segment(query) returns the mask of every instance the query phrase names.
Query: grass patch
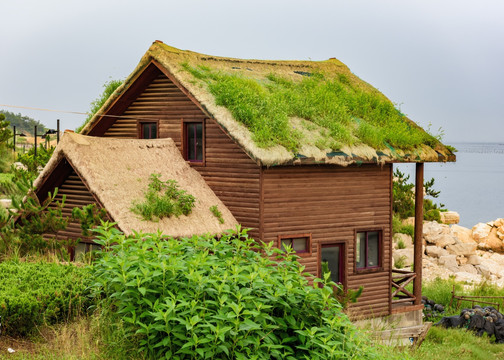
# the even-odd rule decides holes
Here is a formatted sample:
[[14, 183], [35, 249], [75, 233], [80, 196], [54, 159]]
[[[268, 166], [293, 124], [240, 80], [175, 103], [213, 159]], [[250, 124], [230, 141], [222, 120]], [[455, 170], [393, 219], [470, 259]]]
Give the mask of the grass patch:
[[254, 140], [259, 147], [268, 147], [279, 144], [295, 152], [303, 141], [301, 133], [289, 124], [289, 117], [298, 117], [327, 129], [327, 135], [332, 141], [333, 150], [337, 150], [343, 145], [365, 144], [377, 149], [384, 149], [390, 146], [401, 149], [411, 149], [421, 144], [435, 145], [438, 140], [413, 124], [387, 99], [377, 90], [366, 90], [349, 80], [345, 74], [332, 78], [320, 73], [313, 73], [299, 81], [295, 81], [272, 74], [262, 79], [247, 78], [241, 75], [219, 72], [205, 66], [193, 67], [185, 63], [181, 65], [197, 79], [207, 85], [209, 90], [215, 97], [216, 103], [227, 108], [239, 122], [243, 123], [252, 132]]
[[144, 220], [153, 221], [158, 221], [165, 217], [188, 215], [191, 213], [196, 201], [195, 197], [187, 193], [179, 188], [177, 181], [174, 180], [160, 181], [161, 174], [151, 174], [147, 192], [145, 194], [145, 201], [134, 203], [131, 209], [134, 213], [141, 215]]
[[445, 329], [436, 327], [432, 327], [422, 345], [411, 354], [413, 359], [423, 360], [427, 359], [432, 360], [444, 360], [448, 359], [467, 360], [472, 360], [479, 359], [483, 360], [502, 359], [504, 356], [504, 348], [502, 344], [498, 344], [492, 343], [486, 335], [480, 338], [476, 336], [471, 332], [461, 329]]
[[225, 224], [223, 223], [225, 222], [222, 216], [222, 214], [219, 210], [217, 206], [218, 205], [214, 205], [209, 208], [209, 209], [214, 216], [218, 219], [221, 224]]

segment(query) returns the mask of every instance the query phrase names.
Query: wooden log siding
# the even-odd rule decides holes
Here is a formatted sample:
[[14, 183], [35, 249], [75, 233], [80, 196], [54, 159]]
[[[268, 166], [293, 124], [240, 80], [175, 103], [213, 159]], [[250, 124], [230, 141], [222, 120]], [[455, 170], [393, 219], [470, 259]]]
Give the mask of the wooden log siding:
[[[312, 233], [312, 256], [300, 258], [301, 265], [307, 266], [305, 270], [319, 277], [319, 244], [341, 242], [345, 243], [347, 258], [345, 273], [345, 281], [348, 288], [357, 289], [360, 285], [364, 285], [364, 290], [357, 303], [351, 305], [350, 312], [363, 316], [376, 316], [390, 314], [390, 260], [391, 238], [390, 232], [391, 186], [392, 165], [387, 165], [382, 168], [373, 165], [356, 167], [318, 166], [284, 167], [264, 169], [262, 179], [263, 215], [263, 241], [277, 241], [278, 235]], [[384, 270], [378, 271], [356, 273], [355, 268], [355, 234], [356, 230], [381, 230], [383, 247], [381, 262]]]
[[143, 92], [139, 94], [122, 115], [132, 117], [127, 119], [119, 119], [105, 132], [104, 137], [139, 138], [138, 123], [150, 119], [158, 121], [158, 138], [172, 138], [182, 152], [182, 121], [202, 121], [205, 125], [205, 165], [194, 165], [195, 169], [203, 176], [210, 187], [244, 227], [255, 228], [249, 233], [256, 238], [259, 234], [259, 179], [260, 169], [252, 159], [211, 119], [169, 79], [162, 73], [147, 86]]
[[[96, 204], [95, 200], [93, 196], [79, 177], [73, 170], [72, 172], [59, 188], [56, 198], [57, 201], [61, 202], [64, 195], [66, 196], [64, 207], [62, 211], [64, 217], [71, 217], [73, 207], [80, 207], [95, 203]], [[91, 239], [83, 237], [80, 225], [80, 223], [76, 221], [69, 221], [67, 228], [57, 233], [57, 239], [76, 239], [81, 238], [83, 242], [92, 243]], [[50, 206], [55, 208], [55, 204]], [[50, 237], [48, 235], [44, 237]]]

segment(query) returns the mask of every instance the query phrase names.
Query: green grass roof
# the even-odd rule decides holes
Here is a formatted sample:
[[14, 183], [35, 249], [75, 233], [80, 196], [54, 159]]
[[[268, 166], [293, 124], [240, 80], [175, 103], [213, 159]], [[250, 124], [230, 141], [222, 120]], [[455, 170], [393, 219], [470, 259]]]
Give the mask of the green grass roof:
[[299, 163], [335, 163], [343, 165], [358, 162], [403, 162], [426, 161], [435, 162], [456, 160], [452, 151], [405, 116], [380, 92], [356, 76], [342, 63], [335, 59], [324, 61], [285, 61], [247, 60], [210, 56], [174, 48], [156, 41], [147, 52], [137, 68], [122, 86], [128, 86], [151, 60], [155, 60], [178, 80], [198, 101], [209, 115], [213, 118], [258, 162], [266, 166]]

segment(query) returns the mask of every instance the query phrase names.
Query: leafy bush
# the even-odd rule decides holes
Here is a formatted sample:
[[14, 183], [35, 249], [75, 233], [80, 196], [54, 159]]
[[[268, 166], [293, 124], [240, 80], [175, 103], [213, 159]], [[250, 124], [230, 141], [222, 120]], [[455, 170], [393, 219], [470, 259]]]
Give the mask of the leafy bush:
[[88, 276], [88, 269], [77, 267], [73, 265], [64, 265], [53, 263], [38, 262], [34, 263], [28, 262], [5, 261], [0, 263], [0, 315], [2, 319], [2, 333], [11, 336], [23, 336], [31, 334], [36, 326], [64, 321], [71, 319], [89, 306], [89, 302], [85, 292], [86, 287], [85, 281]]
[[130, 210], [142, 216], [144, 220], [152, 220], [156, 221], [164, 217], [178, 216], [183, 215], [189, 215], [194, 207], [196, 199], [185, 191], [180, 189], [176, 180], [160, 181], [161, 174], [151, 174], [147, 192], [145, 194], [145, 202], [135, 203]]
[[[138, 349], [142, 357], [180, 359], [208, 358], [231, 359], [268, 359], [272, 358], [311, 359], [365, 359], [369, 351], [333, 296], [333, 283], [329, 282], [319, 287], [320, 278], [311, 286], [295, 256], [273, 248], [273, 244], [259, 246], [247, 237], [246, 231], [229, 232], [218, 239], [209, 236], [175, 239], [157, 234], [139, 234], [128, 238], [109, 224], [105, 226], [95, 230], [98, 235], [95, 241], [104, 247], [104, 251], [94, 265], [92, 289], [101, 309], [107, 309], [127, 336], [132, 348]], [[271, 260], [274, 255], [278, 261]]]
[[35, 178], [38, 174], [38, 167], [44, 167], [51, 157], [54, 151], [54, 147], [49, 147], [46, 149], [41, 143], [37, 149], [37, 155], [35, 158], [35, 151], [33, 147], [29, 149], [29, 151], [23, 154], [18, 154], [17, 160], [26, 166], [28, 171], [32, 176], [30, 177]]

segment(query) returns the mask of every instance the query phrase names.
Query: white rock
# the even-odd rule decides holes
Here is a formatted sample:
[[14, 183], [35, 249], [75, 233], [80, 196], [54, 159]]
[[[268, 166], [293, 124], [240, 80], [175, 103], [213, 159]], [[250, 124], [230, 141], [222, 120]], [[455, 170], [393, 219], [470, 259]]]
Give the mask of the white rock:
[[472, 237], [472, 230], [458, 225], [451, 225], [450, 230], [451, 234], [455, 237], [457, 242], [468, 243], [476, 243], [474, 239]]
[[480, 242], [486, 238], [487, 238], [490, 232], [491, 228], [492, 227], [484, 223], [477, 223], [472, 229], [472, 235], [473, 239], [477, 242]]
[[397, 247], [398, 249], [397, 245], [401, 240], [403, 244], [404, 244], [406, 248], [410, 248], [413, 247], [413, 241], [411, 236], [407, 234], [397, 233], [393, 235], [393, 241], [396, 249]]
[[447, 224], [458, 224], [460, 219], [460, 215], [457, 212], [453, 211], [448, 211], [444, 212], [440, 212], [441, 220], [442, 223]]
[[484, 278], [489, 279], [491, 278], [492, 274], [490, 270], [486, 265], [480, 264], [481, 265], [476, 265], [475, 267], [477, 270]]
[[468, 259], [464, 256], [463, 255], [459, 255], [458, 257], [457, 255], [457, 263], [460, 265], [458, 266], [463, 265], [464, 265], [468, 263]]
[[393, 255], [394, 265], [398, 262], [403, 262], [403, 268], [411, 266], [414, 262], [414, 253], [413, 249], [398, 249], [400, 250], [395, 250], [393, 251]]
[[449, 255], [449, 253], [448, 251], [444, 249], [434, 245], [430, 245], [425, 247], [425, 251], [427, 255], [432, 257], [439, 258], [439, 257]]
[[457, 255], [462, 255], [467, 256], [474, 255], [476, 250], [476, 244], [458, 243], [459, 244], [455, 244], [447, 246], [446, 249], [451, 253]]
[[458, 265], [456, 259], [456, 255], [445, 255], [439, 257], [439, 264], [444, 266], [446, 268], [458, 268]]
[[481, 257], [480, 257], [476, 255], [470, 255], [468, 258], [468, 264], [475, 265], [480, 265], [481, 263]]
[[479, 283], [483, 280], [482, 279], [481, 275], [469, 273], [467, 272], [457, 272], [455, 276], [456, 281], [460, 281], [472, 283]]
[[459, 271], [464, 272], [470, 273], [473, 274], [478, 274], [478, 272], [476, 268], [472, 265], [468, 264], [463, 265], [459, 266]]
[[[456, 244], [457, 242], [455, 237], [449, 234], [439, 234], [441, 235], [434, 236], [429, 239], [437, 246], [443, 248], [447, 247], [449, 245]], [[476, 249], [476, 244], [475, 247]]]

